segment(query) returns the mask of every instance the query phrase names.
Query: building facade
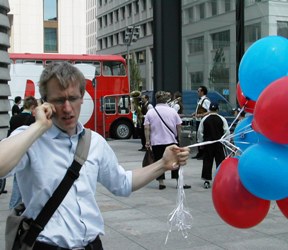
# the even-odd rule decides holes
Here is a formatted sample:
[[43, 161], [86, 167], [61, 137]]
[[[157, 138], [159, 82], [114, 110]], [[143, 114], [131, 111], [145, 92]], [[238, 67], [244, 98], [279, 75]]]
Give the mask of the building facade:
[[9, 122], [10, 118], [8, 112], [10, 110], [10, 106], [8, 98], [10, 95], [10, 91], [8, 83], [10, 79], [9, 70], [9, 66], [8, 68], [10, 62], [8, 52], [7, 52], [10, 45], [9, 42], [9, 36], [8, 34], [10, 29], [9, 18], [8, 20], [9, 5], [8, 0], [0, 0], [0, 141], [7, 136], [7, 132], [9, 127]]
[[[153, 11], [152, 0], [113, 0], [115, 1], [107, 0], [87, 0], [87, 53], [108, 54], [122, 54], [126, 59], [128, 53], [131, 60], [133, 57], [133, 59], [139, 67], [141, 74], [143, 90], [153, 90], [153, 24]], [[128, 26], [139, 27], [139, 36], [136, 42], [128, 44], [125, 38], [127, 34], [127, 28]]]
[[[182, 90], [197, 89], [199, 85], [206, 85], [209, 89], [219, 91], [234, 105], [236, 105], [236, 84], [237, 78], [236, 47], [237, 43], [236, 36], [236, 5], [238, 0], [182, 0]], [[136, 43], [132, 44], [130, 52], [134, 57], [140, 68], [143, 81], [143, 90], [153, 90], [153, 0], [98, 0], [87, 0], [89, 7], [89, 16], [87, 30], [87, 53], [120, 54], [127, 57], [127, 48], [125, 44], [125, 31], [127, 27], [133, 25], [140, 26], [140, 36]], [[245, 5], [244, 14], [244, 24], [245, 50], [258, 39], [270, 35], [278, 35], [287, 36], [288, 0], [243, 0]]]
[[81, 0], [31, 0], [27, 1], [23, 0], [9, 0], [10, 7], [9, 18], [11, 26], [10, 41], [11, 48], [10, 46], [9, 52], [21, 53], [52, 53], [75, 54], [82, 54], [86, 53], [86, 6], [85, 1]]
[[[236, 104], [236, 95], [235, 91], [237, 78], [236, 71], [236, 21], [235, 10], [237, 0], [223, 0], [219, 1], [199, 0], [182, 0], [182, 20], [183, 24], [182, 31], [182, 57], [183, 61], [182, 68], [183, 81], [182, 90], [196, 89], [200, 85], [206, 85], [210, 89], [217, 90], [228, 99], [232, 104]], [[280, 35], [288, 38], [288, 0], [244, 0], [244, 19], [244, 27], [245, 50], [254, 42], [263, 37], [271, 35]]]

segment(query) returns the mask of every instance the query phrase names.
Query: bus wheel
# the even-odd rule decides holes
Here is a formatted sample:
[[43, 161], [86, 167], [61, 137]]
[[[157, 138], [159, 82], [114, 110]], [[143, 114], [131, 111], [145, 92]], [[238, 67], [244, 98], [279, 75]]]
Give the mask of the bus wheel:
[[133, 130], [132, 126], [131, 125], [128, 121], [123, 120], [121, 121], [117, 121], [115, 125], [113, 127], [113, 133], [116, 139], [127, 139], [131, 138]]

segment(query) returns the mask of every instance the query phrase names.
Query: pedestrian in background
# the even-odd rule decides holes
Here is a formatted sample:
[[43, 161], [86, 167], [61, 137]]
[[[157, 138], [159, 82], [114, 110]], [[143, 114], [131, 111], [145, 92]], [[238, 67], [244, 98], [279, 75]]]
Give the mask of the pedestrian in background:
[[21, 113], [20, 105], [22, 100], [21, 96], [16, 96], [14, 99], [14, 105], [12, 107], [12, 116], [17, 115]]
[[[200, 123], [202, 118], [209, 113], [209, 109], [211, 102], [207, 96], [208, 92], [207, 88], [204, 86], [200, 86], [197, 91], [199, 99], [198, 100], [196, 109], [192, 116], [195, 117], [196, 125], [196, 142], [197, 140], [197, 134]], [[195, 159], [202, 160], [203, 158], [203, 152], [202, 147], [198, 147], [198, 151], [197, 154], [191, 159]]]
[[176, 111], [178, 114], [182, 114], [183, 112], [183, 111], [182, 94], [178, 91], [176, 91], [173, 95], [173, 97], [171, 101], [170, 103], [169, 101], [169, 106], [176, 110]]
[[[144, 123], [145, 131], [146, 143], [146, 147], [152, 147], [152, 151], [154, 156], [154, 160], [158, 160], [162, 158], [165, 150], [168, 146], [180, 144], [180, 139], [181, 127], [182, 121], [177, 112], [168, 105], [167, 102], [169, 98], [168, 92], [162, 91], [157, 91], [155, 95], [156, 103], [155, 108], [148, 110], [147, 114], [146, 114]], [[166, 188], [166, 185], [164, 184], [165, 174], [164, 172], [155, 179], [159, 181], [159, 190], [162, 190]], [[178, 180], [179, 175], [178, 170], [171, 170], [171, 178]], [[185, 185], [184, 188], [192, 188], [188, 185]]]
[[[218, 109], [218, 103], [211, 103], [209, 109], [210, 113], [203, 118], [200, 123], [198, 131], [198, 142], [212, 141], [220, 139], [224, 134], [230, 135], [228, 123], [226, 119], [222, 116], [217, 113]], [[214, 160], [215, 158], [216, 165], [216, 169], [225, 158], [223, 146], [221, 142], [215, 142], [215, 143], [204, 145], [203, 152], [203, 160], [202, 173], [201, 177], [204, 181], [204, 188], [206, 189], [210, 188], [210, 182], [212, 179], [212, 171]]]
[[147, 95], [142, 95], [140, 104], [142, 117], [141, 118], [141, 125], [139, 129], [139, 133], [141, 140], [142, 147], [137, 151], [146, 151], [146, 142], [144, 128], [144, 124], [145, 116], [148, 111], [148, 110], [153, 109], [153, 105], [149, 102], [149, 96]]
[[[38, 104], [37, 100], [32, 96], [29, 96], [24, 99], [23, 107], [23, 111], [20, 114], [12, 116], [9, 123], [10, 123], [10, 128], [8, 133], [8, 137], [15, 129], [24, 125], [28, 126], [35, 122], [34, 111]], [[22, 198], [20, 189], [19, 188], [16, 175], [14, 175], [12, 191], [10, 200], [9, 204], [9, 208], [11, 209], [15, 207], [20, 203], [22, 202]]]

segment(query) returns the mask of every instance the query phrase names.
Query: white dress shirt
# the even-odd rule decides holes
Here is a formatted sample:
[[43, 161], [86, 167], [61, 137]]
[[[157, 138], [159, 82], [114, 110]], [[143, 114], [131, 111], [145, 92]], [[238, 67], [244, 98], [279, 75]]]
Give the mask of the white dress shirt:
[[[84, 246], [96, 238], [98, 234], [104, 234], [104, 223], [98, 206], [95, 199], [97, 182], [99, 182], [115, 195], [122, 196], [129, 196], [132, 191], [132, 172], [124, 170], [118, 163], [118, 161], [113, 151], [105, 140], [98, 134], [92, 131], [91, 143], [88, 157], [81, 169], [79, 178], [76, 180], [64, 199], [37, 239], [37, 240], [67, 248], [79, 247]], [[38, 139], [33, 144], [22, 158], [18, 164], [10, 173], [10, 175], [16, 172], [18, 183], [26, 209], [24, 213], [25, 216], [35, 219], [62, 179], [73, 160], [79, 136], [83, 131], [83, 125], [78, 122], [77, 129], [78, 133], [70, 137], [55, 126], [54, 125]], [[23, 126], [13, 132], [12, 135], [20, 132], [27, 128], [27, 126]]]

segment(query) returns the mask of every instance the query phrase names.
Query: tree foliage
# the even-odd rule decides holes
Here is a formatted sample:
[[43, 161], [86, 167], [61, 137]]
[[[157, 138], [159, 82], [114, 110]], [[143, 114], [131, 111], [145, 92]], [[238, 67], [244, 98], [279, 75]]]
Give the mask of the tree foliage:
[[130, 87], [131, 91], [136, 90], [140, 90], [140, 86], [142, 81], [141, 74], [139, 66], [136, 61], [134, 57], [133, 56], [131, 60], [130, 58]]
[[213, 66], [210, 72], [209, 77], [210, 88], [212, 88], [213, 87], [215, 83], [226, 83], [229, 81], [229, 77], [226, 66], [225, 57], [224, 53], [223, 48], [218, 48], [216, 51], [213, 61]]

